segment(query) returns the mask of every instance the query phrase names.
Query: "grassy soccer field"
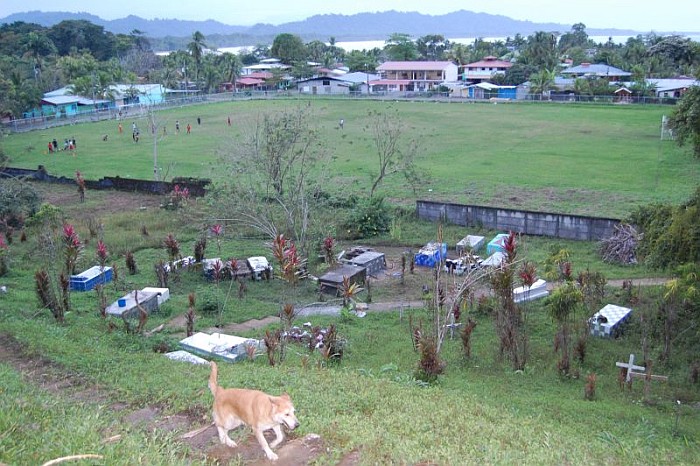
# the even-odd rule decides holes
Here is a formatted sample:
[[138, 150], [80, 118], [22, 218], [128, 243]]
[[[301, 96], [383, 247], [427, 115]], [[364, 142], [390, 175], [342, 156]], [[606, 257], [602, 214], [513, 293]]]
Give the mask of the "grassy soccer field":
[[[425, 102], [349, 101], [314, 99], [294, 101], [246, 101], [196, 105], [158, 112], [157, 117], [168, 132], [158, 131], [157, 154], [162, 177], [187, 176], [216, 178], [230, 174], [220, 156], [239, 143], [261, 114], [289, 106], [309, 104], [334, 159], [329, 190], [341, 190], [346, 194], [368, 191], [377, 158], [369, 135], [365, 130], [368, 109], [396, 108], [404, 121], [407, 135], [421, 139], [422, 147], [417, 163], [423, 181], [415, 193], [400, 176], [386, 181], [380, 190], [389, 200], [411, 206], [416, 198], [613, 217], [622, 217], [637, 205], [653, 202], [682, 202], [693, 192], [700, 178], [697, 162], [687, 150], [680, 149], [671, 141], [660, 141], [660, 117], [673, 111], [669, 106], [597, 106], [558, 104], [478, 104]], [[77, 169], [90, 179], [108, 176], [153, 178], [154, 144], [146, 117], [128, 117], [123, 120], [123, 134], [119, 134], [117, 121], [80, 124], [7, 136], [3, 144], [13, 166], [30, 168], [45, 165], [49, 173], [73, 177]], [[62, 148], [64, 138], [74, 138], [78, 144], [75, 157], [69, 153], [47, 154], [47, 143], [55, 137]], [[131, 125], [135, 121], [141, 132], [140, 143], [132, 142]], [[180, 134], [175, 134], [175, 121], [180, 123]], [[337, 127], [341, 117], [345, 120], [344, 129]], [[191, 134], [186, 134], [187, 123], [192, 126]], [[226, 125], [230, 115], [232, 126]]]

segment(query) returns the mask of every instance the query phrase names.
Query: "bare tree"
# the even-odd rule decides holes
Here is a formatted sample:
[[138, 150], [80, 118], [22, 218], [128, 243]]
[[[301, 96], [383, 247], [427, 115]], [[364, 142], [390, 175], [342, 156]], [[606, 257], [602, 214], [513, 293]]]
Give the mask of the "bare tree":
[[407, 137], [408, 129], [401, 119], [397, 109], [391, 108], [383, 112], [377, 111], [370, 111], [368, 117], [368, 123], [365, 129], [371, 136], [377, 152], [378, 160], [377, 170], [372, 176], [372, 185], [370, 191], [370, 197], [372, 197], [381, 183], [388, 177], [395, 174], [403, 174], [409, 183], [415, 186], [416, 177], [414, 160], [420, 149], [419, 139]]
[[326, 171], [328, 152], [322, 141], [314, 124], [315, 119], [311, 108], [299, 106], [263, 115], [256, 120], [253, 126], [244, 130], [243, 140], [229, 146], [233, 149], [223, 157], [233, 171], [225, 183], [218, 185], [223, 192], [214, 196], [224, 211], [228, 211], [233, 220], [262, 232], [273, 239], [280, 233], [295, 240], [302, 250], [306, 250], [306, 244], [313, 206], [327, 177]]

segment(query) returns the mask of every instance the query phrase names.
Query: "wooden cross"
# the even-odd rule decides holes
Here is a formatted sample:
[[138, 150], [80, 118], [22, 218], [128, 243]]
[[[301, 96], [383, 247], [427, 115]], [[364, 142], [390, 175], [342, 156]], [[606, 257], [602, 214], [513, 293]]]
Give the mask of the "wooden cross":
[[[651, 366], [647, 367], [639, 366], [634, 365], [634, 361], [635, 357], [634, 354], [630, 354], [629, 363], [616, 362], [616, 367], [627, 368], [626, 382], [630, 382], [634, 378], [644, 378], [648, 380], [668, 381], [668, 376], [656, 375], [651, 374]], [[641, 371], [639, 372], [633, 372], [635, 371]]]
[[454, 339], [454, 330], [459, 327], [463, 324], [459, 322], [455, 322], [454, 314], [451, 314], [451, 323], [444, 326], [450, 329], [450, 339]]
[[627, 363], [620, 362], [616, 362], [616, 367], [627, 368], [626, 381], [628, 383], [631, 381], [633, 372], [635, 370], [641, 371], [645, 371], [645, 367], [639, 366], [634, 365], [635, 354], [630, 354], [629, 362]]

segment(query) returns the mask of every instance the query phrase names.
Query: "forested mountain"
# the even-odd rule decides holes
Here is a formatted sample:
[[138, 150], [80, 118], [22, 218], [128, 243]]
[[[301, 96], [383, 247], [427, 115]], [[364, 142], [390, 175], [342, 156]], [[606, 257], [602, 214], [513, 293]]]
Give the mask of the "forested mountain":
[[[10, 23], [20, 21], [50, 27], [64, 20], [86, 20], [101, 26], [108, 32], [127, 34], [134, 30], [143, 31], [148, 38], [189, 37], [197, 30], [206, 36], [222, 35], [231, 37], [231, 42], [223, 45], [241, 45], [242, 40], [248, 44], [283, 33], [297, 34], [306, 40], [320, 39], [325, 40], [332, 36], [339, 40], [359, 40], [384, 39], [391, 34], [398, 32], [416, 36], [431, 34], [440, 34], [446, 37], [498, 37], [518, 34], [527, 35], [537, 31], [554, 31], [565, 32], [571, 29], [571, 25], [552, 23], [538, 23], [516, 20], [503, 16], [462, 10], [442, 15], [427, 15], [414, 12], [401, 12], [393, 11], [347, 15], [330, 14], [313, 16], [301, 21], [285, 23], [280, 25], [258, 24], [251, 26], [226, 25], [217, 21], [187, 21], [171, 19], [160, 19], [148, 20], [134, 16], [108, 21], [87, 13], [47, 12], [37, 11], [13, 14], [1, 19], [0, 23]], [[594, 35], [634, 35], [635, 31], [608, 29], [589, 29], [588, 33]]]

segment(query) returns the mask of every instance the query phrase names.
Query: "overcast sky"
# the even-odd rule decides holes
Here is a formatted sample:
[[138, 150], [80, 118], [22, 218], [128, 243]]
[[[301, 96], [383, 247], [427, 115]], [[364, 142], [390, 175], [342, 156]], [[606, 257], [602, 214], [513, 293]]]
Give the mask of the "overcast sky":
[[37, 10], [44, 11], [56, 11], [87, 12], [108, 20], [134, 15], [149, 19], [155, 18], [193, 20], [214, 19], [229, 25], [250, 25], [261, 22], [276, 24], [300, 20], [316, 14], [340, 14], [349, 15], [357, 13], [393, 10], [402, 11], [416, 11], [426, 14], [439, 15], [463, 9], [478, 12], [508, 16], [514, 19], [569, 24], [582, 22], [589, 28], [611, 28], [630, 29], [641, 32], [698, 32], [700, 28], [700, 0], [668, 0], [663, 2], [647, 0], [498, 0], [494, 1], [452, 0], [442, 0], [434, 2], [419, 0], [268, 0], [260, 1], [212, 0], [0, 0], [0, 19], [12, 13]]

